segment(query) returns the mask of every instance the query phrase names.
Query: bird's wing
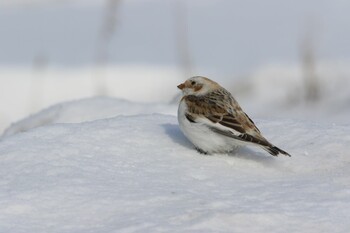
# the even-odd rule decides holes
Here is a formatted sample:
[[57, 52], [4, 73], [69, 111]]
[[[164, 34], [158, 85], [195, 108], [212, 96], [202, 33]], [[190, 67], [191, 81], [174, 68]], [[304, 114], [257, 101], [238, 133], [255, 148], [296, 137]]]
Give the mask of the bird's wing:
[[255, 125], [254, 123], [242, 109], [229, 92], [224, 89], [222, 89], [212, 92], [204, 96], [186, 96], [185, 99], [188, 109], [186, 116], [189, 121], [193, 123], [198, 123], [200, 122], [205, 124], [212, 130], [217, 133], [243, 141], [255, 143], [265, 146], [269, 146], [270, 144], [260, 133], [259, 129]]

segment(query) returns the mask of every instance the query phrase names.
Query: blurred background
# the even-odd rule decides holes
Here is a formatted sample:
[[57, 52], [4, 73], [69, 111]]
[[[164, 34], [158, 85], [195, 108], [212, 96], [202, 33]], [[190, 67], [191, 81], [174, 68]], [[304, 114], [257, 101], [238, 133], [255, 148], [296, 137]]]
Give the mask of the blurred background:
[[13, 122], [58, 102], [96, 96], [110, 96], [138, 102], [175, 104], [179, 92], [175, 86], [192, 75], [203, 75], [217, 81], [231, 91], [251, 117], [283, 117], [314, 121], [323, 121], [331, 123], [347, 123], [350, 115], [350, 1], [343, 0], [138, 0], [0, 0], [0, 133]]

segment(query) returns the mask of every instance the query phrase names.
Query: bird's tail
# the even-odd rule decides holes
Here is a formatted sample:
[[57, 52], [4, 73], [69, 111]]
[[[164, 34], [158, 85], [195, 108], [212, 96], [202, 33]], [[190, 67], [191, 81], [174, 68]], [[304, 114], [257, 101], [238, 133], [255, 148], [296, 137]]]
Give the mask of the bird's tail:
[[271, 146], [264, 146], [263, 149], [267, 151], [269, 153], [274, 156], [279, 156], [277, 155], [281, 154], [291, 157], [291, 155], [285, 151], [273, 145], [269, 145]]

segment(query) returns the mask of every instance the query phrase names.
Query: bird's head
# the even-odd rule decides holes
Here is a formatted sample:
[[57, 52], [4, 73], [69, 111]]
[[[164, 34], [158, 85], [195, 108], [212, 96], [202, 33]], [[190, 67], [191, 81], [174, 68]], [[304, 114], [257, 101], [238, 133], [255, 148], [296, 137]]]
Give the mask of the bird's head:
[[220, 88], [220, 85], [213, 81], [205, 77], [199, 76], [195, 76], [190, 78], [183, 83], [177, 86], [180, 90], [182, 90], [184, 96], [191, 95], [199, 96], [204, 95]]

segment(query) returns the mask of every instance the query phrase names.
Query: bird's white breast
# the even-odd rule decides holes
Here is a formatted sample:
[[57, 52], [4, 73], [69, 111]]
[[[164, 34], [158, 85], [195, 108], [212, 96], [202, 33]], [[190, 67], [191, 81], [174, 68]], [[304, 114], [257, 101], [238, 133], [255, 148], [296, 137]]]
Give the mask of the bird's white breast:
[[239, 144], [233, 139], [214, 132], [207, 126], [204, 122], [192, 123], [186, 118], [187, 106], [185, 100], [181, 100], [178, 110], [178, 120], [180, 128], [186, 137], [198, 148], [206, 152], [211, 153], [223, 153], [231, 151], [236, 148]]

